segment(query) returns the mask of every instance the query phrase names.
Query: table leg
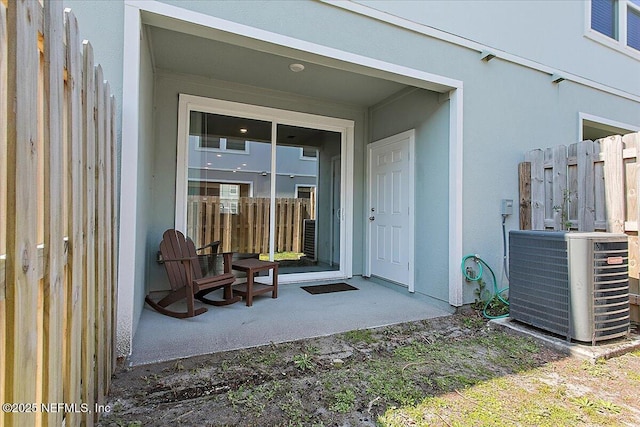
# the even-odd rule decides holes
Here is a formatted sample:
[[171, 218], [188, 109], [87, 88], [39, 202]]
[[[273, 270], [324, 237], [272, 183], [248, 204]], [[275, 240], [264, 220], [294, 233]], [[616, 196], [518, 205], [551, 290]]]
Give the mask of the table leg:
[[246, 293], [246, 306], [250, 307], [251, 305], [252, 307], [253, 299], [253, 291], [254, 273], [250, 268], [247, 272]]
[[276, 264], [273, 268], [272, 273], [272, 286], [273, 284], [272, 298], [277, 298], [278, 288], [278, 267]]
[[225, 286], [223, 292], [223, 299], [226, 300], [231, 300], [233, 297], [233, 293], [232, 286]]

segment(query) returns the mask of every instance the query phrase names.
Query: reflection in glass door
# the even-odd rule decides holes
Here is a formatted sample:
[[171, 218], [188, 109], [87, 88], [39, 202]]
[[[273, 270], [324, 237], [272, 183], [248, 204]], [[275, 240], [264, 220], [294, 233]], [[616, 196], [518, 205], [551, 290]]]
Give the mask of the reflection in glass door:
[[246, 254], [256, 254], [269, 252], [269, 215], [271, 192], [271, 122], [194, 111], [191, 111], [189, 127], [187, 207], [187, 235], [193, 239], [197, 248], [202, 248], [213, 242], [219, 242], [219, 251]]
[[276, 210], [273, 259], [280, 263], [279, 270], [283, 273], [298, 273], [333, 270], [340, 267], [332, 262], [332, 230], [337, 219], [332, 213], [332, 202], [331, 197], [333, 182], [331, 158], [341, 153], [341, 134], [337, 132], [280, 124], [277, 128], [275, 191]]
[[179, 125], [181, 137], [179, 141], [176, 204], [176, 226], [194, 240], [196, 247], [201, 248], [213, 242], [219, 242], [219, 251], [236, 253], [238, 257], [254, 257], [280, 262], [279, 274], [288, 276], [288, 280], [298, 280], [315, 278], [344, 277], [350, 273], [349, 235], [345, 228], [345, 212], [352, 212], [352, 201], [344, 198], [341, 189], [353, 185], [349, 179], [345, 186], [342, 159], [350, 149], [344, 150], [353, 134], [353, 125], [350, 121], [182, 95]]

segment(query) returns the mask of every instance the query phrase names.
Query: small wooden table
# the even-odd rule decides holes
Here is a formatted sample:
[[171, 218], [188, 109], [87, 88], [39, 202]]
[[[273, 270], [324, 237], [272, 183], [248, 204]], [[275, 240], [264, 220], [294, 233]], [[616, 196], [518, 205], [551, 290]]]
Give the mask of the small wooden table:
[[[278, 262], [263, 261], [251, 258], [253, 259], [243, 259], [232, 262], [232, 269], [235, 270], [246, 272], [247, 278], [247, 282], [233, 287], [233, 293], [241, 296], [246, 299], [246, 306], [252, 306], [254, 296], [264, 293], [271, 292], [274, 299], [277, 298], [277, 291], [278, 285], [277, 281], [278, 273]], [[272, 283], [271, 285], [259, 283], [254, 283], [254, 278], [257, 273], [261, 271], [267, 271], [273, 269]]]

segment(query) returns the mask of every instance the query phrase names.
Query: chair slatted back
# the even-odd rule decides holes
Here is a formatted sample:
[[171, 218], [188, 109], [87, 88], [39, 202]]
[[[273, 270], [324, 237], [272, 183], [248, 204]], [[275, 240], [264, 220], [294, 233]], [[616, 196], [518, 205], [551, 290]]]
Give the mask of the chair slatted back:
[[194, 257], [198, 260], [194, 260], [192, 264], [193, 276], [193, 280], [197, 280], [203, 277], [202, 272], [201, 264], [200, 264], [202, 260], [198, 256], [193, 240], [187, 237], [186, 242], [186, 249], [188, 257]]
[[[176, 259], [185, 258], [190, 256], [187, 241], [182, 233], [177, 230], [171, 229], [164, 232], [160, 247], [160, 251], [162, 255], [163, 259]], [[186, 286], [187, 276], [185, 266], [182, 262], [165, 262], [164, 264], [172, 290], [176, 290]], [[195, 271], [200, 269], [192, 268]], [[193, 277], [196, 278], [195, 274]]]

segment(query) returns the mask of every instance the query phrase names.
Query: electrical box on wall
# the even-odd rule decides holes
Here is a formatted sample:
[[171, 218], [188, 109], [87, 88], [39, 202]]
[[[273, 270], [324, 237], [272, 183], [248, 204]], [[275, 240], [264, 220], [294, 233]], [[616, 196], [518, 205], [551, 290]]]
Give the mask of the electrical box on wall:
[[513, 200], [511, 199], [502, 199], [501, 206], [501, 214], [504, 215], [512, 215], [513, 213]]

